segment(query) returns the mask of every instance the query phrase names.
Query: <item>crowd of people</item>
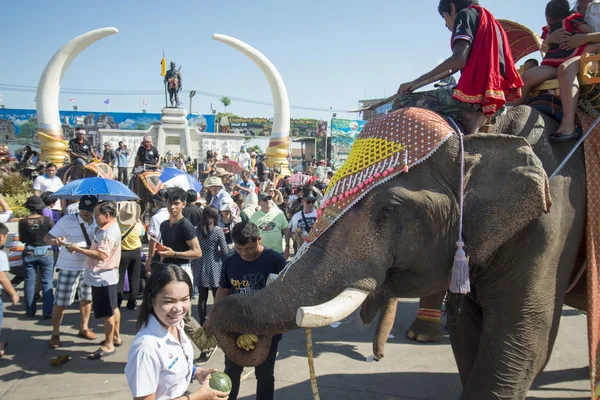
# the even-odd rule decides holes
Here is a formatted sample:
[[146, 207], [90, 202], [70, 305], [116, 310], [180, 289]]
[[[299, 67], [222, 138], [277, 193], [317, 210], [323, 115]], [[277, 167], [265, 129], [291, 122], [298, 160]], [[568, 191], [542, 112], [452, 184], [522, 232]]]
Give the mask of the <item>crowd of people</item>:
[[[199, 368], [210, 360], [216, 348], [203, 349], [195, 364], [193, 358], [194, 335], [202, 326], [207, 333], [211, 333], [209, 295], [216, 304], [225, 296], [250, 293], [263, 289], [269, 279], [281, 271], [289, 258], [307, 236], [316, 220], [316, 205], [333, 172], [323, 160], [313, 167], [314, 175], [282, 176], [268, 167], [266, 159], [242, 147], [235, 160], [244, 169], [238, 174], [229, 172], [218, 166], [219, 155], [209, 150], [199, 172], [203, 185], [201, 192], [173, 187], [162, 189], [153, 196], [155, 210], [147, 225], [140, 218], [140, 205], [135, 202], [100, 201], [96, 196], [84, 196], [72, 204], [64, 204], [52, 194], [64, 185], [56, 175], [57, 166], [49, 162], [34, 182], [34, 193], [23, 205], [30, 213], [19, 221], [10, 254], [18, 256], [21, 265], [9, 269], [15, 276], [8, 280], [9, 262], [6, 252], [0, 252], [0, 284], [15, 304], [21, 301], [15, 289], [23, 283], [23, 303], [26, 316], [35, 319], [41, 302], [41, 317], [52, 321], [48, 342], [51, 349], [65, 348], [61, 338], [61, 323], [67, 308], [78, 302], [80, 318], [78, 337], [94, 342], [98, 336], [89, 325], [91, 316], [103, 323], [104, 338], [97, 350], [87, 355], [90, 360], [102, 359], [115, 354], [123, 343], [121, 336], [121, 306], [134, 311], [139, 306], [138, 333], [129, 351], [126, 376], [134, 397], [176, 398], [187, 390], [187, 382], [197, 379], [202, 385], [190, 398], [227, 398], [226, 394], [212, 390], [206, 384], [210, 371]], [[256, 369], [258, 398], [272, 398], [274, 390], [274, 368], [279, 338], [273, 344], [267, 360]], [[150, 138], [139, 147], [136, 157], [141, 163], [159, 165], [160, 157]], [[78, 131], [71, 150], [76, 164], [90, 161], [81, 153], [90, 151], [84, 131]], [[225, 369], [234, 384], [229, 399], [237, 398], [242, 368], [226, 357]], [[0, 197], [0, 246], [6, 241], [8, 229], [3, 223], [13, 218], [8, 205]], [[104, 159], [117, 162], [129, 156], [129, 150], [122, 143], [116, 151], [106, 148]], [[159, 362], [166, 351], [181, 356], [174, 358], [182, 364], [174, 369]], [[192, 301], [197, 298], [197, 315], [192, 316]], [[0, 358], [8, 347], [8, 343], [0, 342]], [[248, 272], [257, 278], [252, 280], [243, 279]]]

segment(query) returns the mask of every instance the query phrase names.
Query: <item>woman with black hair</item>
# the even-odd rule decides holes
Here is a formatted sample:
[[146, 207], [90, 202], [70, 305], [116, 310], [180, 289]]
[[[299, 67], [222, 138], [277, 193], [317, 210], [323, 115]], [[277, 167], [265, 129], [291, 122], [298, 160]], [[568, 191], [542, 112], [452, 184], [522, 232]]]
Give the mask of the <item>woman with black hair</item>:
[[52, 219], [42, 215], [43, 210], [46, 206], [40, 197], [36, 196], [30, 196], [24, 205], [30, 212], [28, 216], [19, 221], [18, 226], [19, 237], [24, 246], [24, 250], [22, 254], [24, 279], [24, 293], [26, 312], [27, 317], [34, 317], [36, 313], [35, 288], [36, 286], [36, 272], [39, 270], [42, 288], [43, 316], [46, 320], [51, 318], [54, 300], [53, 287], [54, 261], [52, 247], [44, 242], [44, 238], [54, 225]]
[[[207, 312], [207, 303], [209, 288], [212, 292], [214, 300], [220, 279], [222, 266], [227, 258], [229, 249], [225, 237], [223, 230], [218, 225], [218, 213], [215, 207], [209, 205], [202, 212], [200, 225], [197, 227], [196, 232], [202, 251], [202, 255], [199, 259], [192, 261], [192, 268], [195, 282], [199, 293], [198, 308], [199, 323], [203, 324], [206, 318]], [[199, 358], [200, 362], [207, 362], [212, 354], [212, 350], [201, 354]]]
[[[164, 400], [179, 399], [183, 400], [228, 399], [227, 394], [209, 388], [210, 373], [217, 371], [197, 368], [193, 363], [194, 352], [191, 341], [186, 336], [183, 329], [184, 324], [183, 319], [190, 309], [193, 290], [191, 279], [181, 267], [173, 264], [157, 266], [153, 271], [146, 285], [137, 323], [138, 332], [129, 351], [125, 372], [129, 387], [134, 399], [143, 399]], [[195, 393], [186, 394], [189, 384], [195, 380], [202, 384]]]

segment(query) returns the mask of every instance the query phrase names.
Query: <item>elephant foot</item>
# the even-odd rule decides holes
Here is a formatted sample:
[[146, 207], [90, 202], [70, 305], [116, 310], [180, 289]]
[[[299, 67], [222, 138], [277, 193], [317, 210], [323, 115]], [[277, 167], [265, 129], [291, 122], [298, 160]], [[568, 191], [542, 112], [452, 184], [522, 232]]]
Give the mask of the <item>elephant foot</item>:
[[420, 319], [417, 317], [411, 325], [407, 331], [406, 335], [409, 339], [414, 340], [418, 342], [439, 342], [441, 339], [441, 322], [427, 321]]

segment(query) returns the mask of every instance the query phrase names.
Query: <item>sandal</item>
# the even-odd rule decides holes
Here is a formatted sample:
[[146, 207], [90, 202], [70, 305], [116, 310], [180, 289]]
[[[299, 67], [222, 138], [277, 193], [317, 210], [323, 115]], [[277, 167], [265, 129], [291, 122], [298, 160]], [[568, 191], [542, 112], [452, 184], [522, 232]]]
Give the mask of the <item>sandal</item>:
[[49, 343], [50, 348], [55, 349], [59, 347], [60, 347], [60, 336], [58, 335], [52, 335], [50, 340]]
[[[121, 347], [123, 344], [122, 340], [116, 341], [118, 340], [113, 340], [113, 346], [116, 347]], [[106, 340], [104, 340], [98, 343], [102, 346], [105, 345]]]
[[85, 339], [90, 340], [94, 340], [98, 337], [97, 336], [92, 330], [88, 329], [80, 331], [79, 330], [78, 336]]
[[580, 139], [581, 135], [578, 130], [574, 130], [571, 134], [563, 134], [556, 132], [555, 132], [549, 136], [549, 140], [552, 142], [557, 143], [562, 143], [567, 142], [571, 140], [575, 140]]
[[107, 352], [105, 351], [100, 347], [93, 353], [89, 354], [87, 358], [90, 360], [99, 360], [105, 357], [113, 355], [116, 353], [116, 349], [111, 352]]

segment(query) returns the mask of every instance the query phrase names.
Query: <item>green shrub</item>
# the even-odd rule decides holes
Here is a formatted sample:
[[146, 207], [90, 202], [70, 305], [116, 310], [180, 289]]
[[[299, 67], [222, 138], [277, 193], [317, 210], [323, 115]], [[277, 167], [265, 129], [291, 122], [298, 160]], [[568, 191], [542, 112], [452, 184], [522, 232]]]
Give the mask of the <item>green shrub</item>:
[[14, 195], [7, 195], [3, 196], [13, 213], [14, 217], [19, 218], [25, 217], [25, 216], [29, 215], [29, 211], [23, 206], [29, 196], [34, 194], [31, 192], [25, 192], [27, 193], [22, 193]]
[[12, 196], [17, 195], [31, 193], [33, 189], [33, 185], [32, 181], [25, 179], [21, 174], [16, 172], [12, 172], [4, 175], [1, 180], [0, 193], [5, 196], [12, 195]]

